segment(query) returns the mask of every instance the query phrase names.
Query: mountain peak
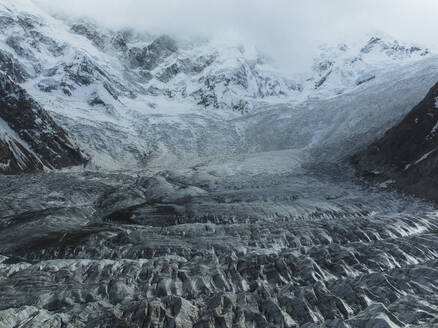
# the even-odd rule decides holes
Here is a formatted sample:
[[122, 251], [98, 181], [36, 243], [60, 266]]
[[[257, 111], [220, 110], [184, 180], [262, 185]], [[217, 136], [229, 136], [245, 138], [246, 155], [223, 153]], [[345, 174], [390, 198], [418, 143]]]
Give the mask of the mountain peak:
[[382, 53], [389, 57], [396, 59], [400, 59], [420, 56], [421, 57], [428, 55], [431, 52], [426, 48], [422, 48], [419, 46], [411, 44], [403, 43], [388, 37], [384, 38], [380, 36], [372, 36], [368, 41], [361, 49], [361, 53], [365, 54], [369, 54], [373, 52]]

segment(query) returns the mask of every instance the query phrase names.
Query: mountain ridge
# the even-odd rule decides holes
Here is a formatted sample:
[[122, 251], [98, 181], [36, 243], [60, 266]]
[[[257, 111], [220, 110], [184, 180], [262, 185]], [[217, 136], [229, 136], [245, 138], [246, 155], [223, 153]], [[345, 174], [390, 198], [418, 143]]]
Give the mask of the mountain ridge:
[[438, 90], [438, 82], [429, 91], [423, 100], [418, 104], [404, 117], [402, 121], [385, 133], [383, 137], [352, 158], [352, 162], [358, 167], [362, 174], [380, 181], [389, 181], [402, 189], [436, 201], [438, 200], [438, 170], [438, 110], [437, 106]]
[[[90, 156], [90, 168], [119, 169], [137, 169], [162, 161], [198, 161], [205, 157], [264, 149], [248, 138], [254, 128], [249, 117], [262, 109], [289, 108], [292, 116], [294, 108], [302, 108], [308, 102], [319, 101], [323, 107], [326, 100], [357, 94], [358, 90], [372, 88], [399, 69], [408, 71], [419, 62], [428, 63], [433, 56], [428, 49], [401, 43], [382, 35], [372, 37], [362, 44], [351, 46], [344, 44], [333, 47], [323, 45], [308, 74], [289, 76], [277, 68], [274, 63], [256, 50], [246, 46], [212, 40], [181, 41], [165, 36], [156, 36], [127, 29], [115, 31], [97, 25], [88, 20], [53, 17], [38, 8], [26, 5], [28, 1], [23, 0], [18, 2], [4, 2], [0, 18], [3, 28], [0, 34], [0, 68], [18, 83], [53, 116], [57, 123], [77, 140], [81, 149]], [[285, 142], [283, 147], [294, 147], [295, 141]]]

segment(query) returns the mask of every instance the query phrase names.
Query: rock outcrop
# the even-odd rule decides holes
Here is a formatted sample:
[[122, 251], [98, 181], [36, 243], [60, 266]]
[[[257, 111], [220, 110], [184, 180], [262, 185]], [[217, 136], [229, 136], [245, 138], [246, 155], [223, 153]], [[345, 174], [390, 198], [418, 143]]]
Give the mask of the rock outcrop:
[[7, 75], [0, 72], [0, 173], [14, 173], [41, 170], [45, 168], [54, 169], [83, 164], [86, 162], [86, 158], [70, 139], [67, 134], [30, 95]]
[[384, 137], [353, 158], [353, 163], [357, 164], [360, 170], [368, 175], [379, 179], [392, 180], [402, 189], [438, 201], [438, 82], [426, 96], [401, 122], [386, 133]]

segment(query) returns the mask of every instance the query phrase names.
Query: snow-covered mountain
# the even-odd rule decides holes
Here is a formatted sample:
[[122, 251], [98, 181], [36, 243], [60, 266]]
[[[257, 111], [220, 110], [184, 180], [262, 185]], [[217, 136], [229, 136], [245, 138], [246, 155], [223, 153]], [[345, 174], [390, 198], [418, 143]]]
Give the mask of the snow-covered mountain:
[[[399, 120], [424, 94], [431, 84], [436, 61], [426, 48], [401, 43], [383, 35], [375, 35], [351, 45], [321, 46], [313, 66], [299, 74], [287, 75], [273, 61], [251, 47], [224, 41], [210, 40], [177, 40], [165, 35], [152, 35], [128, 29], [115, 31], [86, 20], [61, 17], [52, 17], [28, 0], [4, 0], [0, 5], [0, 69], [12, 80], [28, 92], [55, 120], [90, 158], [90, 165], [106, 168], [136, 168], [154, 164], [161, 167], [167, 163], [196, 163], [201, 158], [245, 151], [314, 146], [319, 136], [332, 133], [341, 122], [333, 122], [333, 117], [338, 119], [342, 110], [333, 116], [336, 107], [350, 102], [353, 94], [369, 89], [372, 94], [383, 87], [387, 89], [384, 98], [400, 97], [377, 124], [368, 128], [383, 131], [392, 120]], [[393, 74], [402, 75], [411, 82], [425, 85], [400, 96], [400, 90], [389, 86]], [[283, 118], [286, 112], [292, 126], [304, 116], [315, 115], [307, 124], [317, 124], [308, 131], [305, 127], [292, 138]], [[351, 117], [350, 125], [358, 122], [357, 118], [378, 105], [359, 102], [354, 110], [350, 108], [346, 114]], [[267, 114], [272, 120], [284, 122], [276, 125], [275, 139], [282, 138], [288, 140], [274, 140], [268, 126], [261, 127]], [[362, 146], [373, 137], [363, 138], [366, 129], [359, 129], [361, 136], [351, 136], [363, 140], [353, 146]], [[320, 114], [307, 108], [326, 107], [328, 103], [335, 107]], [[424, 69], [433, 66], [420, 81], [415, 81]], [[323, 124], [320, 119], [326, 115], [331, 123]], [[362, 106], [366, 109], [352, 114]], [[254, 140], [271, 140], [261, 143]]]
[[382, 33], [375, 33], [368, 37], [365, 41], [357, 42], [353, 45], [341, 44], [336, 47], [332, 47], [325, 45], [320, 47], [321, 52], [320, 56], [316, 58], [313, 68], [314, 73], [311, 78], [307, 80], [313, 82], [315, 89], [324, 89], [329, 92], [339, 94], [374, 79], [383, 67], [402, 65], [421, 59], [430, 55], [430, 51], [426, 48], [419, 47], [419, 46], [400, 43], [389, 36]]

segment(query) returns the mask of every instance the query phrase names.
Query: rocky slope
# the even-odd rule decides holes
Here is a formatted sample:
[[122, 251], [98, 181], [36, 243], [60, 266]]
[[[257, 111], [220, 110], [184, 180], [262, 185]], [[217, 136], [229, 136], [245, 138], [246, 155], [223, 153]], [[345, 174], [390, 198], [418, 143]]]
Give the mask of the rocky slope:
[[0, 72], [0, 172], [9, 174], [39, 170], [46, 168], [52, 169], [83, 164], [87, 161], [84, 156], [77, 147], [72, 143], [64, 130], [56, 124], [48, 114], [28, 93], [12, 80], [10, 76]]
[[392, 179], [397, 185], [406, 190], [438, 201], [438, 101], [438, 84], [431, 88], [427, 95], [418, 105], [414, 107], [402, 121], [386, 133], [381, 139], [353, 158], [353, 162], [367, 175], [380, 179]]

